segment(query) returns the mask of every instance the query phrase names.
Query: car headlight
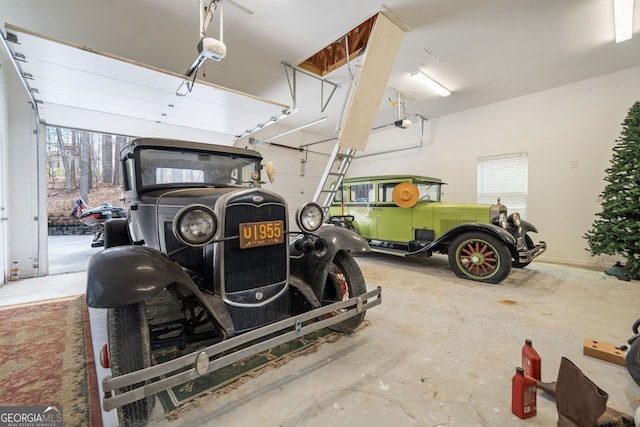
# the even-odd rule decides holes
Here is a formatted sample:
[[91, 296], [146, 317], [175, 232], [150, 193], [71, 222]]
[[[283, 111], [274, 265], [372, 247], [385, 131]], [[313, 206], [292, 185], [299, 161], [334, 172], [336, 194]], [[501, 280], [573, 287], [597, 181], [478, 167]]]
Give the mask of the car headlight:
[[306, 203], [299, 208], [296, 213], [296, 223], [300, 229], [306, 232], [314, 232], [322, 225], [324, 216], [322, 208], [316, 203]]
[[498, 218], [499, 224], [499, 226], [504, 229], [507, 229], [508, 225], [507, 215], [506, 212], [501, 212], [499, 215], [499, 220]]
[[176, 215], [173, 222], [173, 233], [179, 241], [189, 246], [198, 247], [203, 246], [211, 242], [214, 238], [217, 228], [217, 220], [215, 214], [209, 207], [202, 205], [190, 205], [181, 209]]
[[507, 221], [507, 207], [500, 203], [500, 199], [498, 199], [496, 204], [491, 205], [489, 209], [490, 221], [491, 223], [500, 227], [506, 229]]
[[520, 227], [521, 225], [521, 218], [519, 213], [515, 212], [509, 216], [509, 223], [516, 227]]

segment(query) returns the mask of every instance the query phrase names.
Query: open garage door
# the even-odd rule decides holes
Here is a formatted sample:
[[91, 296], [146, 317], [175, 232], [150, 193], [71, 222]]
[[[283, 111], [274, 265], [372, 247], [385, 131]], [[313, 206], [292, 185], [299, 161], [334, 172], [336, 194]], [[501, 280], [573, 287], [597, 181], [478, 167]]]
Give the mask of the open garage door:
[[22, 200], [7, 200], [8, 204], [17, 207], [5, 223], [13, 230], [27, 230], [19, 238], [27, 242], [38, 242], [35, 247], [17, 246], [17, 240], [9, 239], [5, 252], [18, 261], [25, 277], [48, 274], [48, 237], [45, 212], [47, 211], [44, 130], [46, 125], [73, 129], [132, 136], [159, 137], [191, 140], [232, 146], [236, 136], [286, 117], [292, 113], [288, 106], [153, 67], [89, 48], [64, 42], [5, 23], [3, 38], [3, 46], [34, 108], [35, 122], [28, 133], [3, 142], [19, 146], [13, 152], [25, 159], [38, 159], [28, 163], [30, 167], [20, 167], [16, 164], [3, 169], [3, 182], [13, 182], [12, 194], [22, 194], [24, 199], [30, 197], [28, 210]]
[[233, 144], [234, 137], [272, 118], [283, 116], [283, 110], [289, 113], [288, 106], [181, 75], [86, 47], [64, 42], [9, 24], [5, 24], [6, 46], [27, 89], [36, 103], [41, 123], [65, 127], [140, 136], [150, 136], [193, 139], [227, 145]]

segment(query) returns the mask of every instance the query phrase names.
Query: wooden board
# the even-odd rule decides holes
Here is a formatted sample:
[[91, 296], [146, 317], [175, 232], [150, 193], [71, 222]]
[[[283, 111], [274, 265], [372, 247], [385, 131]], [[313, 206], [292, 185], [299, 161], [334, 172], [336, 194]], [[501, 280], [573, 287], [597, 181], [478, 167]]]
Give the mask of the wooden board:
[[585, 355], [603, 360], [623, 366], [626, 366], [626, 362], [624, 356], [624, 351], [612, 344], [588, 338], [584, 338], [583, 353]]

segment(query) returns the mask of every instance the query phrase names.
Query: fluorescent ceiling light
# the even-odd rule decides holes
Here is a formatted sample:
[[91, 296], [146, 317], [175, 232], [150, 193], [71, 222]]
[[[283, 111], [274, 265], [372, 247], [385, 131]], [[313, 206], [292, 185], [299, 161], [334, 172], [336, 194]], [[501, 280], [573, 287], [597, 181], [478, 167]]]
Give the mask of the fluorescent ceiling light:
[[614, 13], [615, 39], [616, 43], [622, 42], [632, 38], [633, 28], [633, 18], [634, 0], [614, 0]]
[[450, 96], [451, 92], [443, 86], [438, 83], [420, 71], [417, 72], [413, 73], [412, 72], [411, 76], [443, 97]]

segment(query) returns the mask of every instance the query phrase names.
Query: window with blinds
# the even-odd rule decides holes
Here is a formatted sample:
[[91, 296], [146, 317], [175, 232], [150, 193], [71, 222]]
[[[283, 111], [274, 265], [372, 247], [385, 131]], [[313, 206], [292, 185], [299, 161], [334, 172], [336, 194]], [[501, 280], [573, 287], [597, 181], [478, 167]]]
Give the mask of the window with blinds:
[[495, 204], [498, 198], [507, 207], [509, 213], [519, 212], [523, 219], [527, 219], [528, 179], [528, 152], [478, 158], [477, 202], [483, 204]]

